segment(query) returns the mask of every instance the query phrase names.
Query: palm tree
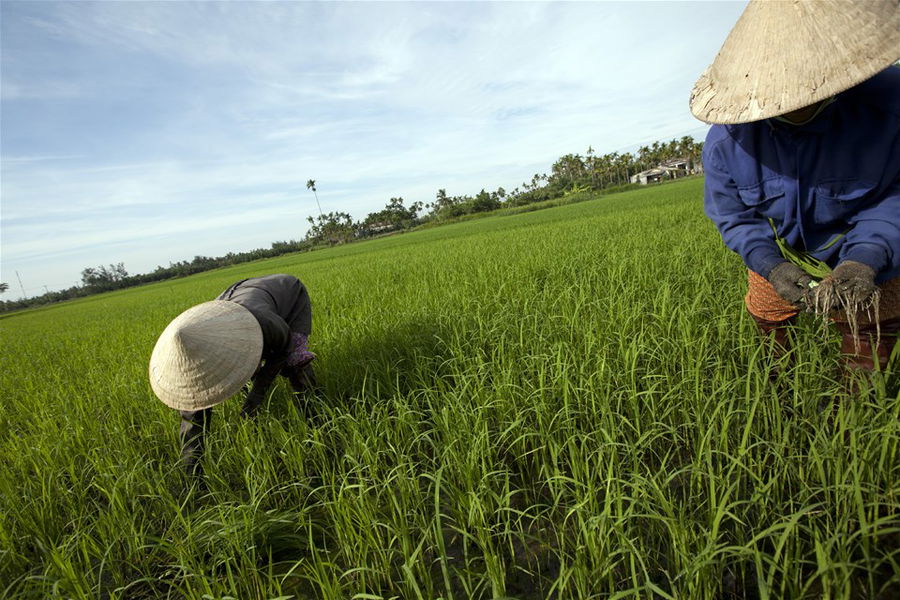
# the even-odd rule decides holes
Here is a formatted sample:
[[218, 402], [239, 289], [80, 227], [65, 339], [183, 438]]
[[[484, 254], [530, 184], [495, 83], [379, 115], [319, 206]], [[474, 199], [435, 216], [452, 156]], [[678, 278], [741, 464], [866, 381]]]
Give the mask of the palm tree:
[[588, 171], [590, 175], [591, 181], [590, 185], [592, 189], [596, 189], [596, 179], [595, 164], [594, 149], [590, 144], [586, 153], [585, 166]]
[[319, 210], [320, 216], [323, 216], [322, 210], [317, 196], [316, 189], [316, 183], [314, 179], [309, 179], [306, 184], [307, 189], [311, 189], [313, 191], [317, 204]]
[[696, 143], [692, 136], [685, 136], [681, 138], [681, 145], [683, 149], [683, 153], [689, 162], [689, 172], [696, 172], [696, 168], [699, 157], [699, 150], [700, 146]]
[[623, 183], [630, 183], [630, 177], [634, 168], [635, 162], [634, 156], [630, 153], [626, 153], [619, 155], [616, 167], [623, 177]]
[[663, 148], [659, 141], [653, 141], [651, 148], [652, 164], [651, 168], [658, 166], [663, 159]]
[[639, 166], [641, 170], [646, 170], [650, 161], [650, 155], [651, 151], [650, 147], [645, 145], [640, 147], [638, 151], [638, 158]]
[[6, 283], [0, 283], [0, 293], [3, 293], [7, 291], [9, 287], [10, 286]]

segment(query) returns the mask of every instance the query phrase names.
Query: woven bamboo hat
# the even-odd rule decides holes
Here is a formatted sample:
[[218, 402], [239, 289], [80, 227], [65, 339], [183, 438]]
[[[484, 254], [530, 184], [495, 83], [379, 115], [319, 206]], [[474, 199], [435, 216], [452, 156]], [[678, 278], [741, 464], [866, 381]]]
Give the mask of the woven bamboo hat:
[[713, 61], [695, 84], [690, 101], [691, 112], [701, 121], [719, 124], [746, 123], [784, 114], [816, 103], [863, 82], [900, 59], [900, 0], [751, 0]]
[[216, 300], [192, 307], [175, 318], [164, 330], [157, 341], [150, 358], [149, 373], [152, 389], [164, 404], [177, 410], [200, 410], [219, 403], [236, 393], [252, 376], [260, 361], [263, 345], [262, 330], [256, 318], [245, 308], [233, 302]]

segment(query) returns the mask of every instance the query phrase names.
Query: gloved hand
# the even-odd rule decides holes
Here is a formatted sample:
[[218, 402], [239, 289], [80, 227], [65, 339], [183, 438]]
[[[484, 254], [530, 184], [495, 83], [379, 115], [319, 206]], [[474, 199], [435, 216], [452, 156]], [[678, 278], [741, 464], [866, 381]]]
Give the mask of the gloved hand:
[[786, 261], [779, 264], [771, 270], [767, 278], [777, 292], [783, 299], [796, 306], [804, 306], [810, 290], [809, 285], [814, 279], [799, 267]]
[[254, 385], [254, 386], [245, 398], [241, 411], [241, 416], [247, 418], [251, 418], [255, 417], [266, 398], [266, 392], [258, 385]]
[[254, 417], [267, 397], [268, 391], [284, 364], [284, 357], [270, 358], [265, 359], [264, 363], [257, 371], [252, 380], [252, 387], [245, 397], [244, 403], [241, 412], [242, 416], [250, 418]]
[[821, 304], [828, 306], [833, 305], [835, 298], [844, 307], [854, 307], [867, 304], [878, 289], [874, 281], [876, 273], [870, 266], [854, 261], [845, 261], [838, 264], [829, 276], [812, 293], [812, 300], [815, 306]]
[[281, 371], [281, 375], [288, 378], [295, 393], [302, 393], [308, 390], [315, 390], [317, 383], [312, 366], [311, 360], [302, 364], [293, 366], [288, 365], [284, 365]]

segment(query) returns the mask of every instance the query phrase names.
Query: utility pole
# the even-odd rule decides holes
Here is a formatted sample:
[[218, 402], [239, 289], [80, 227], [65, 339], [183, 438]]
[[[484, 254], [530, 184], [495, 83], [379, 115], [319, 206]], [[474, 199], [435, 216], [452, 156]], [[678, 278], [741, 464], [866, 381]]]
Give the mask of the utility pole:
[[17, 278], [20, 284], [20, 287], [22, 291], [23, 297], [23, 299], [27, 299], [27, 295], [26, 293], [20, 277], [18, 271], [15, 271], [16, 273]]

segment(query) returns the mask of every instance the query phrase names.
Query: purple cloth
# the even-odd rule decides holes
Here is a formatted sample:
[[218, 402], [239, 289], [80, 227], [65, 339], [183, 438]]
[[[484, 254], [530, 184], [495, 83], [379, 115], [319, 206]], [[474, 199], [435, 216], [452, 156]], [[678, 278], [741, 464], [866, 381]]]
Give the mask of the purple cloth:
[[292, 333], [291, 336], [289, 354], [286, 363], [292, 367], [301, 366], [315, 359], [316, 355], [308, 350], [308, 336], [298, 333]]
[[[794, 126], [772, 119], [737, 125], [715, 125], [710, 129], [703, 151], [705, 178], [705, 212], [719, 230], [726, 246], [738, 253], [749, 268], [765, 278], [783, 259], [775, 243], [769, 220], [773, 220], [779, 233], [794, 248], [804, 250], [833, 267], [840, 262], [853, 259], [875, 269], [878, 283], [900, 276], [900, 68], [891, 67], [842, 94], [808, 124]], [[847, 233], [830, 247], [823, 249], [836, 235]]]

